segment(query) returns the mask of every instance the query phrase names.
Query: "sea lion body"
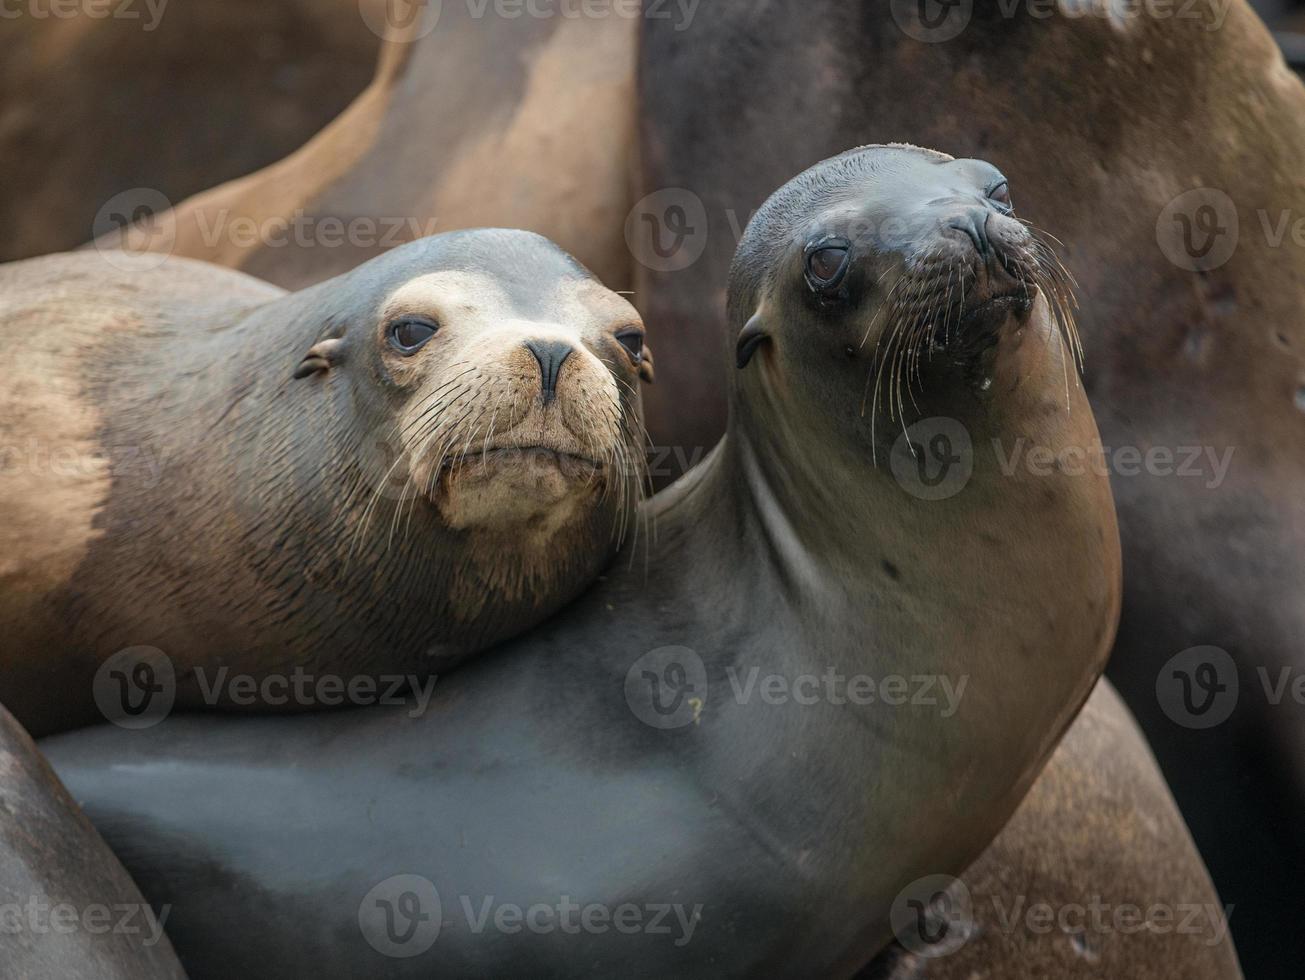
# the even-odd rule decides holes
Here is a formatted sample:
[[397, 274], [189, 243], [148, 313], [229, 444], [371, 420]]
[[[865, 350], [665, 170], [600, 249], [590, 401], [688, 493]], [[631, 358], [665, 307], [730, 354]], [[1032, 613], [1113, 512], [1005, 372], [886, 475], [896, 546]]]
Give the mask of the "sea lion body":
[[[355, 677], [423, 677], [544, 618], [595, 576], [626, 531], [637, 488], [638, 377], [643, 335], [634, 311], [553, 245], [526, 233], [481, 231], [415, 242], [343, 278], [298, 295], [201, 263], [107, 253], [52, 257], [1, 267], [0, 334], [10, 351], [11, 380], [0, 397], [0, 433], [7, 451], [0, 507], [5, 586], [0, 604], [5, 699], [37, 731], [85, 722], [120, 694], [127, 714], [156, 691], [177, 704], [298, 708], [330, 703], [287, 689], [296, 670], [345, 688]], [[417, 345], [402, 352], [397, 335]]]
[[[1026, 231], [988, 198], [994, 168], [910, 148], [866, 148], [795, 180], [749, 228], [731, 288], [736, 423], [708, 461], [646, 508], [656, 532], [618, 559], [590, 591], [543, 626], [446, 678], [428, 711], [376, 710], [296, 718], [200, 719], [174, 716], [146, 733], [97, 728], [47, 741], [44, 747], [151, 896], [177, 903], [173, 936], [193, 977], [248, 971], [428, 976], [433, 963], [453, 974], [689, 976], [794, 975], [855, 970], [885, 943], [892, 896], [925, 866], [963, 870], [1001, 829], [1091, 688], [1109, 647], [1118, 594], [1118, 549], [1106, 481], [1094, 476], [1003, 474], [988, 441], [1021, 432], [1047, 446], [1091, 446], [1096, 430], [1037, 280], [1010, 271], [1032, 248]], [[935, 357], [917, 364], [916, 405], [963, 421], [978, 448], [967, 487], [948, 499], [923, 499], [903, 489], [884, 455], [898, 440], [858, 408], [875, 359], [856, 342], [946, 321], [960, 333], [934, 333]], [[911, 214], [906, 231], [848, 240], [838, 285], [817, 294], [804, 274], [809, 242], [891, 214]], [[871, 285], [886, 278], [917, 295], [951, 270], [970, 284], [933, 296], [935, 320], [916, 318]], [[899, 674], [966, 686], [945, 719], [936, 702], [904, 702], [892, 693]], [[854, 674], [888, 680], [888, 698], [809, 697], [811, 683]], [[486, 928], [481, 915], [547, 905], [555, 929]], [[620, 929], [593, 926], [594, 908], [622, 917]], [[400, 901], [413, 928], [385, 932]], [[214, 797], [259, 800], [253, 808], [213, 807]], [[173, 846], [167, 827], [184, 828], [184, 845]], [[967, 217], [978, 240], [949, 223]], [[776, 700], [777, 681], [796, 695]]]
[[220, 3], [171, 4], [165, 0], [112, 0], [83, 8], [24, 1], [9, 4], [0, 18], [0, 168], [9, 176], [0, 192], [0, 222], [6, 230], [0, 261], [9, 261], [76, 248], [146, 202], [156, 208], [266, 166], [297, 149], [345, 108], [373, 79], [380, 40], [359, 15], [382, 21], [388, 0], [230, 0]]
[[[1305, 956], [1292, 911], [1305, 905], [1305, 852], [1297, 828], [1305, 822], [1305, 713], [1290, 691], [1302, 672], [1305, 486], [1305, 251], [1292, 229], [1305, 204], [1298, 163], [1305, 155], [1305, 92], [1247, 3], [1174, 6], [1175, 16], [1153, 16], [1148, 5], [1100, 3], [1003, 4], [980, 0], [972, 4], [772, 5], [763, 18], [746, 2], [717, 3], [698, 11], [689, 42], [651, 22], [641, 45], [643, 189], [686, 188], [699, 198], [705, 218], [684, 248], [702, 253], [692, 265], [671, 271], [640, 267], [634, 290], [659, 346], [660, 389], [645, 403], [650, 434], [657, 446], [709, 446], [726, 424], [726, 404], [705, 365], [722, 328], [718, 286], [730, 261], [737, 226], [786, 175], [862, 141], [898, 139], [992, 160], [1008, 174], [1019, 213], [1064, 241], [1063, 260], [1077, 281], [1088, 393], [1101, 428], [1121, 520], [1126, 590], [1111, 678], [1136, 714], [1225, 900], [1237, 905], [1233, 925], [1249, 975], [1288, 977]], [[908, 32], [926, 7], [939, 13], [939, 31], [919, 39]], [[1185, 651], [1212, 645], [1232, 658], [1195, 654], [1170, 664]], [[667, 453], [653, 471], [669, 471], [678, 457]]]
[[[1238, 911], [1220, 900], [1144, 738], [1116, 691], [1101, 681], [1016, 812], [984, 854], [951, 884], [951, 904], [926, 914], [922, 922], [909, 914], [895, 924], [896, 941], [859, 975], [860, 980], [969, 980], [978, 975], [1005, 980], [1093, 980], [1104, 976], [1132, 980], [1240, 980], [1241, 972], [1228, 925]], [[919, 888], [905, 891], [907, 901], [919, 894]]]
[[0, 971], [7, 977], [56, 977], [71, 980], [183, 980], [185, 976], [164, 931], [169, 911], [151, 908], [123, 868], [62, 785], [28, 736], [7, 711], [0, 709], [0, 909], [5, 925], [0, 931]]
[[343, 273], [395, 246], [420, 236], [462, 228], [500, 225], [533, 230], [558, 243], [613, 288], [628, 287], [631, 260], [623, 236], [634, 172], [636, 116], [635, 75], [640, 17], [625, 4], [599, 4], [597, 16], [482, 16], [473, 5], [386, 0], [389, 28], [374, 81], [338, 118], [298, 151], [273, 165], [185, 201], [129, 239], [137, 247], [216, 262], [294, 289]]

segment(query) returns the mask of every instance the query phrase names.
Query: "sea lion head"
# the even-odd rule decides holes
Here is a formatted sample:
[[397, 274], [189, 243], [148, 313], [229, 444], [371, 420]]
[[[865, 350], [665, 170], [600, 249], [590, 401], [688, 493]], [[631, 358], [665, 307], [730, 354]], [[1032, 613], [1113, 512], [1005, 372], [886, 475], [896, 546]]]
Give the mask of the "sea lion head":
[[1014, 215], [1010, 183], [994, 165], [909, 146], [866, 146], [826, 161], [797, 176], [775, 194], [755, 216], [742, 239], [731, 273], [729, 303], [737, 366], [736, 386], [745, 389], [770, 381], [770, 389], [828, 404], [853, 404], [855, 411], [843, 414], [852, 436], [878, 446], [894, 429], [875, 422], [943, 413], [955, 416], [988, 397], [1000, 370], [999, 355], [1034, 335], [1051, 343], [1057, 327], [1075, 347], [1067, 276], [1044, 241]]
[[355, 472], [355, 489], [336, 507], [352, 534], [375, 546], [377, 537], [395, 562], [416, 550], [452, 579], [443, 586], [455, 599], [452, 619], [503, 618], [506, 604], [546, 609], [571, 596], [599, 570], [629, 526], [644, 479], [638, 382], [651, 379], [651, 361], [639, 315], [625, 299], [604, 287], [576, 261], [542, 236], [519, 231], [479, 230], [442, 235], [404, 246], [332, 282], [300, 295], [319, 316], [319, 330], [294, 371], [294, 381], [327, 417], [344, 418], [349, 447], [339, 447]]

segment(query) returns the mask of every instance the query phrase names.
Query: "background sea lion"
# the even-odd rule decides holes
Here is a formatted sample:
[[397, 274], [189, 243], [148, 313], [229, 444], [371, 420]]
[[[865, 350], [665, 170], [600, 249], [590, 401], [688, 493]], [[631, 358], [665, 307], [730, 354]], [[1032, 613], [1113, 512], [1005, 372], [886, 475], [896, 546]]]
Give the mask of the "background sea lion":
[[0, 536], [3, 693], [17, 716], [39, 730], [86, 721], [119, 686], [124, 706], [174, 682], [177, 703], [240, 705], [195, 671], [277, 678], [277, 691], [252, 703], [300, 706], [306, 696], [285, 701], [285, 674], [423, 677], [543, 619], [593, 579], [627, 530], [641, 480], [637, 378], [647, 372], [641, 323], [631, 307], [550, 242], [528, 233], [490, 230], [443, 236], [411, 244], [334, 281], [296, 295], [205, 263], [112, 253], [64, 255], [0, 266], [0, 341], [6, 346], [9, 381], [0, 393]]
[[8, 977], [84, 980], [184, 980], [184, 973], [163, 930], [169, 912], [152, 909], [14, 718], [0, 706], [0, 917], [0, 970]]
[[[190, 199], [135, 235], [137, 246], [226, 265], [294, 289], [344, 272], [399, 243], [437, 231], [488, 225], [519, 227], [541, 233], [575, 255], [611, 288], [628, 283], [630, 258], [622, 236], [634, 174], [635, 62], [639, 20], [625, 3], [593, 0], [583, 16], [488, 16], [475, 4], [390, 0], [390, 28], [374, 83], [335, 121], [299, 151], [269, 168]], [[337, 245], [325, 241], [337, 223], [348, 231]]]
[[[427, 975], [434, 960], [449, 973], [632, 976], [813, 975], [858, 967], [887, 940], [891, 898], [922, 870], [962, 870], [1002, 827], [1095, 681], [1109, 647], [1119, 594], [1118, 544], [1106, 479], [1093, 474], [1003, 472], [990, 440], [1026, 437], [1054, 451], [1091, 447], [1096, 430], [1050, 307], [1034, 238], [1004, 207], [995, 168], [908, 147], [874, 148], [845, 155], [793, 180], [751, 224], [731, 280], [733, 420], [712, 457], [648, 508], [657, 533], [549, 623], [449, 676], [425, 715], [379, 709], [295, 718], [171, 719], [145, 732], [91, 729], [43, 745], [150, 895], [176, 903], [172, 936], [194, 978], [236, 972]], [[572, 903], [584, 907], [680, 910], [683, 942], [653, 929], [478, 930], [474, 909]], [[917, 488], [890, 460], [915, 462], [896, 426], [947, 416], [974, 441], [968, 479], [943, 498]], [[878, 346], [906, 340], [915, 384], [895, 415], [861, 411]], [[943, 718], [937, 701], [896, 700], [894, 676], [966, 685]], [[809, 699], [811, 682], [851, 675], [859, 691]], [[404, 930], [384, 932], [398, 902], [408, 911]], [[215, 798], [259, 801], [233, 811]], [[865, 701], [865, 679], [886, 684]], [[795, 696], [775, 699], [776, 681]]]
[[[1305, 960], [1305, 935], [1295, 925], [1295, 909], [1304, 907], [1305, 709], [1292, 693], [1303, 672], [1305, 480], [1305, 253], [1293, 227], [1305, 209], [1298, 162], [1305, 157], [1305, 92], [1246, 3], [1174, 5], [1175, 17], [1154, 17], [1140, 4], [975, 3], [928, 4], [950, 33], [912, 37], [914, 3], [712, 3], [679, 35], [651, 21], [643, 34], [640, 99], [644, 189], [684, 188], [703, 209], [681, 251], [702, 257], [679, 272], [641, 269], [635, 295], [658, 347], [661, 396], [647, 401], [649, 434], [657, 445], [708, 447], [725, 425], [725, 402], [708, 365], [724, 325], [719, 290], [741, 223], [787, 175], [858, 142], [897, 138], [993, 160], [1007, 173], [1019, 212], [1064, 241], [1063, 260], [1077, 280], [1088, 391], [1109, 448], [1125, 552], [1125, 602], [1111, 674], [1145, 730], [1224, 898], [1239, 909], [1232, 924], [1250, 975], [1279, 976]], [[1232, 659], [1197, 652], [1172, 665], [1171, 658], [1206, 644], [1224, 649]]]
[[1137, 725], [1113, 688], [1101, 681], [1024, 800], [988, 850], [950, 885], [947, 901], [910, 909], [905, 904], [913, 899], [925, 903], [948, 878], [923, 881], [904, 890], [896, 907], [906, 914], [895, 922], [896, 941], [859, 975], [859, 980], [974, 980], [977, 976], [1013, 980], [1125, 978], [1129, 980], [1237, 980], [1241, 973], [1227, 923], [1238, 911], [1222, 905], [1180, 814]]
[[[69, 4], [43, 0], [9, 0], [0, 14], [0, 169], [7, 177], [0, 189], [0, 262], [74, 248], [98, 233], [97, 214], [123, 192], [150, 188], [149, 202], [173, 202], [272, 163], [300, 147], [362, 92], [374, 74], [379, 41], [367, 22], [382, 23], [388, 0], [111, 0]], [[127, 215], [148, 196], [128, 194]]]

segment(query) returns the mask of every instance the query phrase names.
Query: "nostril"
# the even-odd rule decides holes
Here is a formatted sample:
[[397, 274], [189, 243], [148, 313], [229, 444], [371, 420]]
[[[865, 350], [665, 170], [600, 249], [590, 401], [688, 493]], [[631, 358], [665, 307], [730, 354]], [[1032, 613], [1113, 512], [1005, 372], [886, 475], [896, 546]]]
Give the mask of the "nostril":
[[545, 404], [554, 400], [559, 375], [564, 363], [573, 351], [572, 346], [565, 341], [549, 341], [529, 340], [523, 345], [534, 355], [540, 369], [541, 390]]
[[980, 256], [987, 260], [989, 250], [989, 241], [987, 229], [987, 223], [991, 213], [987, 208], [974, 208], [965, 214], [954, 218], [948, 223], [948, 227], [964, 232], [969, 237]]

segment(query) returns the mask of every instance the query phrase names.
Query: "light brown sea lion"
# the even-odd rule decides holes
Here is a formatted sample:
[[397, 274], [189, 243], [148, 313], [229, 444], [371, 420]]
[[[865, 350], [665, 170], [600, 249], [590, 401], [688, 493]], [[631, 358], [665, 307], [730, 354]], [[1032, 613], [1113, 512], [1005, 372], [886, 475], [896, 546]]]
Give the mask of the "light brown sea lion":
[[[647, 403], [649, 431], [658, 446], [709, 446], [725, 424], [725, 399], [706, 368], [724, 325], [719, 291], [741, 223], [788, 174], [861, 142], [897, 138], [992, 160], [1006, 172], [1019, 213], [1065, 242], [1060, 255], [1077, 280], [1089, 395], [1100, 423], [1121, 520], [1126, 587], [1122, 622], [1111, 674], [1147, 734], [1224, 899], [1239, 909], [1232, 923], [1249, 974], [1267, 977], [1305, 959], [1305, 935], [1295, 926], [1295, 910], [1305, 906], [1305, 801], [1305, 707], [1294, 692], [1305, 668], [1305, 345], [1305, 240], [1295, 227], [1305, 210], [1305, 86], [1283, 63], [1270, 35], [1246, 4], [974, 3], [768, 4], [761, 14], [754, 4], [728, 1], [704, 6], [683, 36], [649, 22], [643, 36], [641, 83], [644, 189], [683, 188], [693, 193], [705, 217], [685, 246], [702, 256], [679, 272], [642, 269], [634, 291], [658, 348], [662, 395]], [[942, 17], [926, 40], [916, 39], [920, 8]], [[1198, 653], [1170, 662], [1185, 651], [1212, 644], [1233, 659]]]
[[135, 246], [225, 264], [291, 289], [324, 280], [414, 237], [466, 227], [501, 225], [535, 231], [559, 243], [614, 289], [629, 282], [630, 257], [622, 236], [634, 179], [635, 63], [639, 18], [620, 0], [596, 0], [585, 9], [605, 11], [604, 16], [501, 16], [476, 4], [389, 0], [391, 28], [374, 82], [340, 117], [295, 154], [266, 169], [193, 198], [134, 236]]
[[96, 216], [126, 191], [132, 207], [148, 202], [166, 205], [274, 162], [299, 147], [347, 106], [373, 77], [380, 40], [360, 15], [360, 7], [373, 17], [392, 0], [220, 0], [216, 2], [153, 0], [93, 0], [69, 4], [60, 0], [7, 0], [0, 12], [0, 200], [0, 262], [75, 248], [102, 231]]
[[639, 489], [638, 377], [647, 373], [641, 323], [633, 309], [552, 244], [530, 233], [490, 230], [440, 236], [411, 244], [328, 283], [294, 295], [229, 270], [189, 261], [90, 251], [0, 266], [0, 339], [7, 351], [7, 383], [0, 391], [0, 689], [17, 716], [39, 732], [85, 721], [120, 697], [123, 713], [139, 720], [143, 703], [240, 706], [250, 685], [275, 676], [276, 689], [260, 687], [250, 706], [312, 707], [315, 697], [287, 689], [292, 670], [340, 678], [425, 676], [541, 620], [591, 581], [624, 538]]
[[0, 706], [0, 974], [14, 978], [58, 978], [62, 980], [184, 980], [184, 974], [164, 930], [170, 909], [153, 910], [15, 719]]

